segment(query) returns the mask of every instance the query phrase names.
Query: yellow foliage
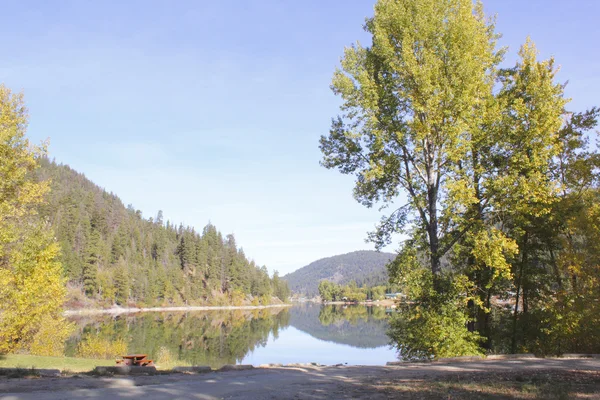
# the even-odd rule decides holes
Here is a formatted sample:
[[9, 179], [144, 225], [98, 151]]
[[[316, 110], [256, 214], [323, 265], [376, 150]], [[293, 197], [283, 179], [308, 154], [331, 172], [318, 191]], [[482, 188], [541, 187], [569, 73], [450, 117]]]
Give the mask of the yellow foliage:
[[[0, 84], [0, 353], [29, 349], [33, 345], [36, 351], [43, 351], [44, 344], [56, 324], [46, 325], [51, 320], [60, 321], [65, 295], [65, 283], [62, 277], [62, 267], [57, 260], [60, 250], [51, 230], [36, 214], [36, 208], [44, 201], [43, 196], [49, 191], [49, 181], [38, 182], [31, 178], [32, 173], [38, 166], [37, 158], [44, 153], [45, 149], [31, 146], [25, 135], [27, 120], [27, 111], [24, 105], [22, 95], [13, 93], [4, 86]], [[55, 331], [59, 338], [63, 336], [64, 330]]]
[[505, 236], [503, 232], [495, 228], [488, 230], [482, 230], [474, 234], [474, 244], [472, 253], [477, 262], [493, 270], [493, 277], [489, 284], [491, 286], [496, 279], [503, 278], [512, 279], [511, 268], [511, 264], [507, 263], [506, 256], [515, 256], [518, 252], [518, 245], [514, 240]]
[[271, 302], [271, 297], [267, 295], [263, 295], [261, 296], [259, 301], [261, 305], [269, 305]]
[[73, 330], [74, 326], [62, 317], [57, 318], [49, 315], [46, 315], [42, 317], [40, 328], [34, 336], [31, 344], [29, 348], [29, 353], [33, 355], [44, 356], [51, 356], [55, 357], [64, 356], [65, 342]]
[[234, 289], [231, 293], [230, 295], [231, 299], [231, 304], [234, 306], [242, 306], [245, 299], [245, 294], [242, 290], [238, 289]]
[[77, 355], [82, 358], [110, 359], [127, 354], [127, 343], [122, 339], [118, 339], [112, 342], [95, 335], [90, 335], [80, 342], [77, 348]]
[[64, 280], [61, 275], [62, 270], [61, 265], [56, 259], [59, 253], [59, 246], [50, 235], [47, 228], [40, 226], [36, 226], [27, 233], [19, 247], [19, 251], [12, 251], [8, 265], [0, 267], [0, 302], [2, 311], [0, 315], [0, 352], [8, 352], [22, 349], [27, 350], [37, 333], [41, 329], [48, 318], [60, 319], [66, 291]]

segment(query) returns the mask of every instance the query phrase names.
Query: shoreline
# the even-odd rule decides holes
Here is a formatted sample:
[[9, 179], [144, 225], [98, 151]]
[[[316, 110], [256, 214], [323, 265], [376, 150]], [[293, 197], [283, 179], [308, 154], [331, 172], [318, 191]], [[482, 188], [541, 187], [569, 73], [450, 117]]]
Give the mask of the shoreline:
[[285, 307], [290, 307], [293, 305], [288, 303], [281, 304], [277, 304], [253, 306], [183, 306], [161, 307], [124, 308], [120, 307], [114, 307], [106, 309], [77, 309], [65, 310], [63, 313], [64, 316], [92, 315], [103, 314], [108, 314], [115, 315], [132, 313], [151, 312], [169, 312], [204, 311], [227, 310], [244, 310], [263, 309]]

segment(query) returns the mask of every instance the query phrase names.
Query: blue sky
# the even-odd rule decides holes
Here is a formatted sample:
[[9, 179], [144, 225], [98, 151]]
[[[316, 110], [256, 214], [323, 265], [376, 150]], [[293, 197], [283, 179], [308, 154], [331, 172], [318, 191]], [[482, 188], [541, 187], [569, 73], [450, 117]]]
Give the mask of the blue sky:
[[[36, 142], [50, 138], [50, 155], [81, 172], [149, 217], [162, 210], [167, 219], [201, 228], [210, 220], [224, 233], [233, 232], [246, 254], [260, 264], [284, 274], [320, 258], [373, 246], [363, 241], [378, 219], [379, 212], [362, 207], [352, 199], [353, 178], [320, 167], [319, 135], [327, 133], [331, 118], [337, 114], [338, 100], [329, 89], [330, 79], [345, 46], [357, 40], [369, 41], [362, 29], [364, 18], [372, 14], [373, 1], [301, 1], [183, 1], [83, 1], [0, 1], [4, 21], [0, 25], [0, 82], [25, 94], [30, 113], [29, 136]], [[501, 44], [511, 47], [507, 60], [512, 62], [520, 44], [530, 35], [545, 58], [553, 54], [562, 68], [558, 80], [569, 81], [566, 92], [572, 98], [571, 109], [580, 110], [600, 104], [599, 1], [486, 0], [486, 12], [498, 15], [497, 30], [503, 34]]]

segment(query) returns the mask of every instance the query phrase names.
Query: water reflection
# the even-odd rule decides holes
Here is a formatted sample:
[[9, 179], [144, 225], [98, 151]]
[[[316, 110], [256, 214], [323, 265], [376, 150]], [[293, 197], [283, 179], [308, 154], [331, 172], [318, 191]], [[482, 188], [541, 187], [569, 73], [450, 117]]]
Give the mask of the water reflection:
[[114, 346], [115, 355], [122, 354], [124, 345], [127, 353], [144, 353], [154, 360], [167, 359], [171, 365], [209, 365], [216, 368], [226, 364], [247, 363], [254, 364], [277, 363], [316, 362], [323, 364], [383, 364], [396, 358], [395, 351], [388, 346], [389, 340], [385, 333], [388, 326], [385, 308], [357, 306], [325, 306], [309, 303], [289, 308], [276, 308], [260, 310], [245, 310], [175, 313], [149, 313], [74, 319], [77, 325], [76, 334], [67, 341], [67, 356], [80, 356], [83, 348], [89, 357], [97, 347], [101, 355], [107, 355], [106, 349]]
[[290, 325], [319, 339], [360, 348], [374, 348], [388, 345], [390, 340], [386, 333], [388, 326], [388, 317], [384, 307], [370, 306], [322, 305], [311, 303], [307, 303], [294, 307], [290, 311]]
[[67, 342], [67, 356], [77, 356], [78, 344], [89, 337], [98, 338], [113, 343], [123, 341], [127, 342], [127, 353], [144, 353], [155, 359], [167, 349], [169, 354], [182, 364], [199, 365], [209, 365], [216, 368], [226, 364], [235, 364], [240, 362], [248, 352], [265, 345], [270, 335], [278, 337], [280, 330], [289, 325], [289, 309], [272, 309], [258, 310], [237, 310], [225, 312], [162, 313], [129, 314], [114, 317], [86, 318], [77, 320], [77, 334]]
[[386, 333], [388, 326], [386, 310], [382, 307], [329, 305], [323, 306], [312, 303], [305, 303], [290, 308], [290, 327], [282, 331], [278, 339], [270, 337], [267, 345], [250, 352], [243, 362], [256, 365], [266, 363], [316, 363], [328, 365], [338, 364], [359, 365], [383, 365], [387, 362], [397, 360], [397, 352], [388, 345], [390, 340]]

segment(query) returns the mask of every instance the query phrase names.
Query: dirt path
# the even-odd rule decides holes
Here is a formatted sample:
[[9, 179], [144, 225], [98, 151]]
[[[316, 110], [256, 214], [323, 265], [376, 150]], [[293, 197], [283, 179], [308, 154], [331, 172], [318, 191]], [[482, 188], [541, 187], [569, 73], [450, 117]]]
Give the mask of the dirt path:
[[[585, 387], [586, 398], [600, 398], [600, 359], [521, 359], [444, 364], [440, 363], [420, 364], [411, 364], [389, 367], [350, 366], [344, 367], [306, 367], [260, 368], [243, 371], [215, 372], [195, 375], [178, 374], [112, 378], [84, 377], [23, 379], [0, 379], [0, 399], [37, 399], [124, 398], [165, 399], [242, 399], [249, 400], [272, 399], [301, 399], [322, 400], [346, 399], [439, 398], [442, 389], [445, 398], [512, 398], [511, 392], [494, 393], [492, 397], [486, 396], [478, 388], [475, 397], [468, 397], [468, 389], [461, 387], [458, 397], [446, 395], [446, 391], [459, 390], [443, 382], [454, 382], [462, 376], [472, 380], [483, 379], [501, 380], [505, 377], [520, 382], [534, 377], [543, 376], [549, 384], [554, 379], [570, 381], [581, 379]], [[432, 383], [437, 391], [430, 391]], [[484, 388], [490, 385], [483, 383]]]

